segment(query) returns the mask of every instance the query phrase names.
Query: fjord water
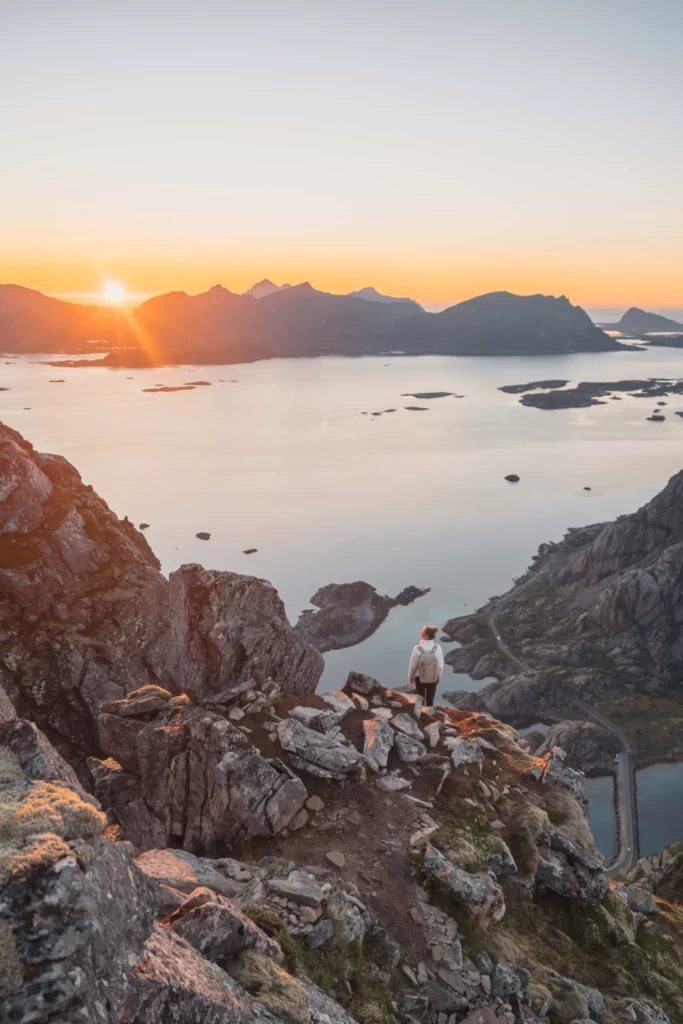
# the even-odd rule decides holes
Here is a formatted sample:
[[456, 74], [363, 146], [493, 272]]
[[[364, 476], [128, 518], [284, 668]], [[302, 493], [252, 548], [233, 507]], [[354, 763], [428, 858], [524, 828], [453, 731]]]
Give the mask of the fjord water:
[[[151, 524], [146, 535], [167, 573], [186, 561], [256, 575], [276, 585], [294, 622], [320, 585], [363, 579], [392, 596], [411, 583], [432, 591], [410, 607], [394, 609], [381, 629], [361, 646], [327, 654], [322, 689], [340, 686], [351, 668], [366, 671], [392, 686], [405, 684], [408, 655], [423, 622], [442, 624], [450, 617], [470, 612], [524, 571], [541, 542], [560, 539], [568, 527], [607, 520], [632, 511], [651, 498], [683, 463], [683, 398], [669, 398], [664, 423], [647, 422], [655, 400], [628, 398], [585, 409], [546, 411], [520, 406], [517, 396], [498, 392], [498, 386], [553, 378], [573, 381], [683, 376], [683, 353], [671, 349], [552, 357], [471, 358], [389, 356], [359, 359], [332, 358], [276, 360], [240, 365], [152, 369], [56, 368], [41, 364], [38, 357], [11, 359], [0, 375], [0, 417], [40, 449], [65, 455], [120, 516]], [[595, 830], [608, 838], [613, 829], [609, 793], [603, 786], [592, 802]], [[211, 382], [192, 391], [151, 394], [142, 389], [199, 380]], [[442, 689], [471, 689], [482, 685], [447, 670]], [[402, 394], [445, 390], [465, 397], [420, 400]], [[508, 472], [521, 475], [518, 485], [503, 480]], [[212, 534], [208, 543], [194, 537], [201, 530]], [[407, 411], [409, 405], [424, 406], [428, 411]]]
[[[0, 417], [40, 449], [65, 455], [120, 516], [151, 524], [145, 534], [167, 573], [188, 560], [267, 578], [278, 588], [293, 622], [320, 585], [364, 579], [391, 596], [410, 583], [432, 591], [412, 606], [395, 609], [378, 632], [361, 646], [327, 654], [323, 688], [340, 686], [350, 668], [368, 671], [390, 686], [405, 682], [408, 653], [421, 625], [471, 611], [525, 570], [541, 542], [560, 539], [567, 527], [611, 519], [648, 501], [683, 464], [683, 419], [673, 414], [683, 398], [671, 397], [663, 424], [647, 422], [655, 401], [628, 397], [586, 409], [547, 411], [520, 406], [517, 396], [498, 392], [499, 385], [552, 378], [599, 380], [683, 375], [683, 352], [662, 350], [534, 358], [381, 357], [274, 360], [242, 365], [152, 369], [56, 368], [23, 357], [1, 368]], [[151, 394], [142, 389], [200, 380], [211, 382], [192, 391]], [[401, 395], [420, 391], [449, 391], [465, 397], [422, 400]], [[446, 671], [445, 688], [470, 688], [479, 685]], [[522, 478], [516, 485], [503, 480], [512, 471]], [[212, 533], [208, 543], [194, 537], [199, 530]], [[424, 406], [428, 411], [406, 411], [408, 405]], [[362, 415], [392, 408], [381, 416]]]

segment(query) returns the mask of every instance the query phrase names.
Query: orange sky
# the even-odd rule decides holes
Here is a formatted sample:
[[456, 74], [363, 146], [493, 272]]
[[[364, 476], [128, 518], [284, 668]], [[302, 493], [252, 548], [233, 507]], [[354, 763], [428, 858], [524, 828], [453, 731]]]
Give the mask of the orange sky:
[[173, 260], [166, 254], [147, 259], [106, 256], [95, 259], [0, 257], [0, 281], [19, 283], [59, 297], [98, 295], [107, 279], [121, 282], [128, 294], [144, 297], [172, 290], [200, 293], [218, 282], [239, 293], [266, 276], [277, 283], [309, 281], [319, 290], [343, 293], [371, 284], [385, 294], [411, 297], [431, 307], [441, 307], [487, 291], [505, 289], [522, 294], [534, 293], [565, 294], [574, 302], [584, 306], [631, 306], [674, 308], [683, 305], [683, 266], [672, 258], [643, 258], [643, 253], [625, 249], [601, 253], [557, 252], [519, 254], [513, 261], [496, 252], [422, 254], [418, 262], [406, 252], [342, 254], [312, 253], [295, 258], [260, 258], [255, 254], [238, 262], [228, 257], [186, 261], [180, 252]]
[[113, 7], [74, 0], [24, 0], [3, 10], [0, 32], [0, 83], [8, 100], [0, 106], [0, 133], [6, 158], [0, 161], [0, 281], [24, 284], [52, 294], [98, 293], [106, 277], [120, 280], [130, 293], [145, 295], [178, 289], [196, 293], [218, 282], [239, 292], [263, 277], [343, 292], [368, 285], [439, 307], [493, 289], [562, 294], [585, 306], [683, 307], [683, 136], [681, 132], [683, 5], [666, 0], [564, 4], [527, 0], [423, 0], [347, 0], [344, 4], [265, 0], [254, 6], [187, 0], [161, 5], [121, 0]]

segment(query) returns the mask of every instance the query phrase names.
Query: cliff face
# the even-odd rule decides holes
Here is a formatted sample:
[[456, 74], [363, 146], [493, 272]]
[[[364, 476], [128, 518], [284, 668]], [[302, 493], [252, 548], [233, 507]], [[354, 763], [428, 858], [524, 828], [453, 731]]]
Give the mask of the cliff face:
[[[675, 708], [683, 696], [683, 472], [676, 474], [659, 494], [637, 511], [614, 521], [569, 531], [562, 543], [542, 545], [525, 580], [529, 586], [510, 591], [497, 621], [510, 648], [535, 670], [534, 677], [520, 673], [518, 667], [497, 648], [487, 621], [496, 606], [498, 598], [472, 616], [449, 622], [444, 631], [463, 645], [447, 657], [454, 670], [471, 672], [476, 679], [494, 674], [501, 682], [485, 688], [477, 697], [480, 706], [499, 714], [523, 715], [567, 709], [567, 694], [574, 690], [590, 701], [622, 705], [635, 750], [649, 750], [647, 733], [658, 729], [663, 733], [656, 741], [660, 749], [678, 749], [683, 737], [677, 733]], [[656, 709], [669, 709], [659, 725]]]
[[99, 706], [148, 684], [160, 684], [173, 692], [189, 692], [197, 698], [253, 678], [257, 682], [273, 676], [285, 692], [299, 693], [314, 690], [322, 670], [322, 657], [292, 631], [275, 588], [254, 578], [184, 566], [166, 579], [145, 539], [126, 519], [121, 521], [63, 457], [38, 453], [12, 429], [0, 426], [0, 680], [19, 713], [38, 723], [67, 753], [97, 753], [95, 718]]

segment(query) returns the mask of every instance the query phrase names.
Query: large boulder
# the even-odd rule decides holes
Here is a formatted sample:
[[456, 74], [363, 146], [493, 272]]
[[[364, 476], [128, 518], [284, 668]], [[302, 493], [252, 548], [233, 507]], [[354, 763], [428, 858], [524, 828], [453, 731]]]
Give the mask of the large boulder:
[[251, 949], [280, 963], [283, 955], [278, 943], [265, 934], [254, 922], [228, 900], [215, 894], [208, 888], [197, 888], [168, 919], [171, 930], [188, 942], [205, 958], [220, 965], [226, 964], [246, 949]]
[[25, 720], [17, 719], [0, 725], [0, 748], [11, 754], [17, 761], [18, 771], [25, 780], [49, 780], [62, 782], [84, 795], [75, 772], [34, 724]]
[[306, 727], [294, 719], [285, 719], [278, 724], [278, 737], [281, 747], [290, 754], [290, 761], [295, 768], [321, 778], [342, 780], [351, 772], [359, 768], [365, 758], [354, 748], [346, 745], [336, 738], [322, 734]]

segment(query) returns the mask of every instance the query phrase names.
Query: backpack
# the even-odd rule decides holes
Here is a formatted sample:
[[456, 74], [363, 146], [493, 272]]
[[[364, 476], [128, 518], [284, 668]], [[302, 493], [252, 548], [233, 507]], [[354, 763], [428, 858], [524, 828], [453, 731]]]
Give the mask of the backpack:
[[429, 652], [423, 648], [421, 644], [417, 649], [420, 655], [418, 667], [416, 674], [419, 679], [421, 684], [431, 684], [438, 683], [440, 676], [440, 664], [437, 653], [437, 647], [435, 644]]

